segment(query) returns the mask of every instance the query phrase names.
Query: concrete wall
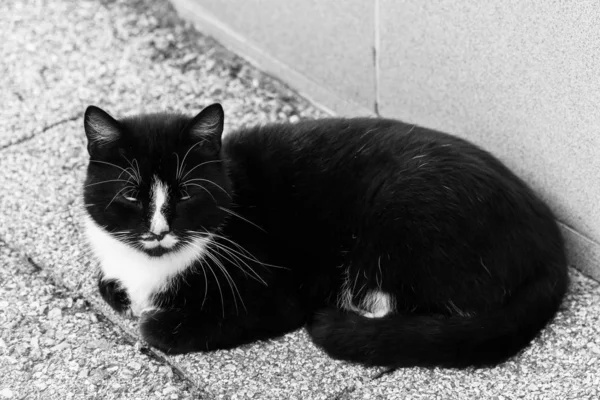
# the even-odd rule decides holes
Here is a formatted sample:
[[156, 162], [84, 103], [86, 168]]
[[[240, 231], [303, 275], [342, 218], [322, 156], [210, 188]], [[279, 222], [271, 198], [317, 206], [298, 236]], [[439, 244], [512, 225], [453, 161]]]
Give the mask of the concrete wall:
[[570, 2], [558, 0], [497, 0], [491, 3], [468, 0], [443, 0], [432, 2], [415, 0], [172, 0], [183, 16], [192, 19], [200, 29], [285, 81], [301, 93], [336, 113], [344, 115], [378, 115], [397, 118], [465, 137], [493, 152], [530, 183], [549, 203], [557, 213], [568, 241], [572, 261], [579, 268], [600, 280], [600, 208], [595, 203], [600, 197], [600, 4], [597, 0]]

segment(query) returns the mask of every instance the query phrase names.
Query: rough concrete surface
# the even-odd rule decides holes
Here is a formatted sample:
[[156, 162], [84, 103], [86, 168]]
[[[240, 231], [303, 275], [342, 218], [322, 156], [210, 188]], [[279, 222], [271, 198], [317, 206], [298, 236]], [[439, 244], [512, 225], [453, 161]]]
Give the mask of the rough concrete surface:
[[502, 397], [509, 398], [565, 398], [569, 392], [580, 398], [599, 398], [600, 354], [600, 291], [598, 284], [573, 271], [574, 286], [559, 318], [523, 356], [492, 370], [462, 371], [407, 369], [378, 378], [380, 370], [363, 368], [331, 360], [314, 347], [303, 331], [229, 351], [168, 357], [145, 347], [137, 337], [136, 322], [114, 315], [95, 294], [95, 267], [87, 251], [80, 229], [81, 205], [79, 195], [87, 158], [81, 118], [86, 105], [95, 103], [118, 116], [133, 112], [168, 109], [194, 113], [213, 100], [224, 103], [228, 128], [274, 120], [293, 120], [324, 115], [284, 86], [269, 78], [181, 22], [165, 1], [29, 0], [0, 3], [0, 32], [5, 41], [0, 48], [1, 115], [0, 126], [0, 398], [78, 399], [83, 398], [217, 398], [222, 399], [269, 398], [273, 399], [446, 398]]
[[159, 359], [150, 358], [134, 346], [130, 338], [101, 314], [92, 309], [87, 301], [77, 293], [55, 284], [46, 270], [36, 267], [0, 241], [0, 262], [3, 267], [0, 271], [0, 375], [2, 379], [0, 386], [0, 398], [31, 399], [79, 399], [83, 398], [98, 399], [174, 399], [193, 398], [200, 392], [189, 385], [188, 381], [174, 374], [172, 368]]

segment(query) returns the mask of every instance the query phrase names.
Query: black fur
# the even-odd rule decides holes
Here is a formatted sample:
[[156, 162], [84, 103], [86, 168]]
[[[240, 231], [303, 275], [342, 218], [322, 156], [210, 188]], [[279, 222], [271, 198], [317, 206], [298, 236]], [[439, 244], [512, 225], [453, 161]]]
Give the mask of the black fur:
[[130, 301], [126, 291], [122, 289], [117, 281], [113, 280], [105, 280], [100, 276], [97, 283], [99, 292], [106, 303], [118, 313], [124, 313], [128, 310], [130, 305]]
[[[105, 210], [106, 205], [124, 185], [118, 182], [88, 187], [84, 193], [90, 216], [109, 231], [130, 231], [133, 238], [148, 231], [148, 178], [156, 173], [178, 191], [168, 205], [169, 224], [185, 245], [188, 230], [217, 233], [216, 246], [228, 246], [229, 251], [215, 248], [212, 255], [177, 277], [175, 284], [153, 297], [160, 310], [142, 315], [141, 332], [150, 344], [173, 353], [228, 348], [292, 331], [306, 323], [313, 341], [333, 357], [369, 365], [458, 367], [492, 365], [511, 357], [523, 349], [554, 316], [567, 289], [567, 269], [563, 241], [552, 213], [527, 185], [489, 153], [462, 139], [389, 119], [330, 119], [250, 128], [231, 133], [221, 142], [203, 118], [161, 114], [114, 121], [120, 137], [107, 145], [90, 148], [91, 159], [107, 160], [127, 169], [125, 158], [138, 161], [142, 178], [136, 205], [117, 197]], [[354, 305], [360, 304], [372, 289], [391, 294], [395, 300], [395, 311], [382, 318], [368, 318], [339, 307], [344, 281], [349, 280]], [[175, 177], [177, 161], [199, 140], [187, 159], [185, 173], [202, 162], [215, 161], [192, 171], [191, 176], [215, 183], [187, 189], [193, 197], [183, 202], [180, 184]], [[121, 171], [92, 161], [89, 166], [87, 184], [116, 177]], [[222, 264], [237, 288], [230, 284], [218, 264]], [[87, 124], [88, 138], [93, 139], [93, 128]]]

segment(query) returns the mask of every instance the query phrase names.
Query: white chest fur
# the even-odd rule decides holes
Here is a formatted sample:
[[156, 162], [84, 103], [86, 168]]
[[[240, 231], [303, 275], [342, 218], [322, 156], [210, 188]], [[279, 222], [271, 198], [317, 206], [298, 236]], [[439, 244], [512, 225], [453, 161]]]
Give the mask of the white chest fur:
[[118, 240], [101, 228], [90, 218], [86, 216], [86, 234], [94, 254], [99, 262], [105, 279], [114, 279], [118, 280], [122, 288], [126, 290], [130, 298], [133, 315], [139, 315], [143, 309], [154, 307], [152, 303], [152, 295], [166, 289], [176, 275], [182, 272], [194, 262], [202, 257], [209, 239], [205, 238], [199, 238], [189, 245], [183, 247], [178, 251], [166, 254], [160, 257], [152, 257]]

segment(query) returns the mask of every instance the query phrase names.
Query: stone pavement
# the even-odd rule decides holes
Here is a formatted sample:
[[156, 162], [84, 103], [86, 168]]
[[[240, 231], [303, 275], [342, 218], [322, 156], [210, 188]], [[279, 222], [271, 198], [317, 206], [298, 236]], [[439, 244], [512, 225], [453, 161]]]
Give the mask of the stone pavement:
[[175, 110], [193, 113], [215, 100], [224, 104], [228, 128], [270, 121], [317, 117], [325, 115], [277, 81], [261, 73], [182, 22], [165, 0], [82, 0], [18, 0], [0, 2], [0, 142], [0, 399], [89, 399], [197, 399], [290, 399], [521, 398], [600, 399], [600, 285], [572, 269], [573, 286], [558, 319], [522, 355], [496, 368], [473, 371], [430, 369], [406, 369], [380, 377], [380, 369], [369, 369], [330, 360], [310, 343], [303, 331], [229, 351], [168, 357], [139, 343], [135, 321], [119, 318], [106, 307], [95, 293], [94, 266], [82, 238], [80, 224], [81, 206], [79, 195], [87, 156], [81, 118], [86, 105], [95, 104], [118, 116], [141, 111]]

